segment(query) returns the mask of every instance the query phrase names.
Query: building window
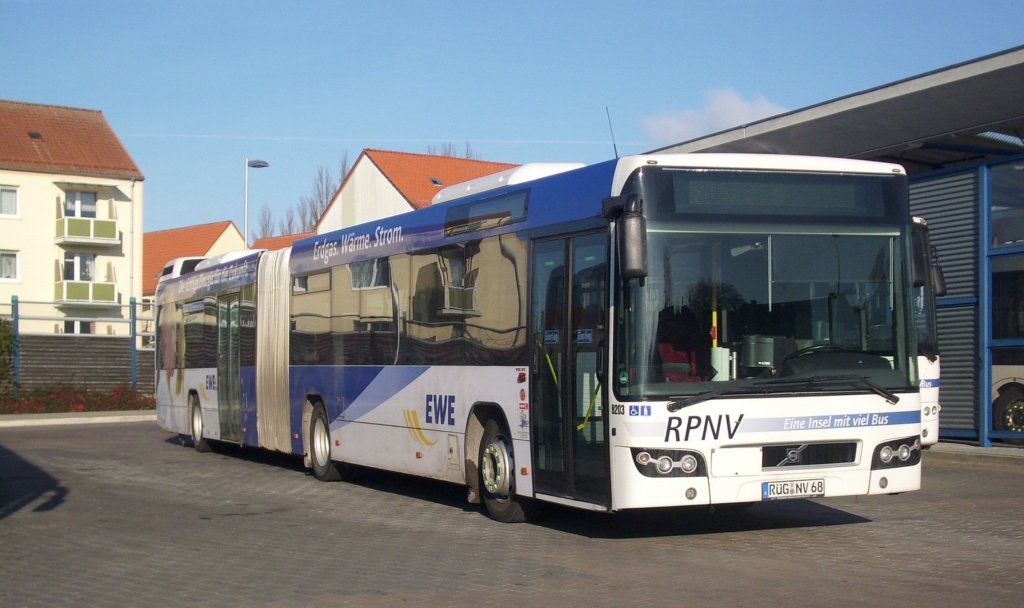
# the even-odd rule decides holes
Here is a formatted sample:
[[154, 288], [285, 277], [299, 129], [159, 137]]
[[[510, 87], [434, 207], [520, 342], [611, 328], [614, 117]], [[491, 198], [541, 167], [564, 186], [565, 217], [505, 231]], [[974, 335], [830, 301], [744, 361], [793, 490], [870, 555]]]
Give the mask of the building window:
[[93, 281], [95, 278], [95, 254], [89, 253], [69, 253], [65, 254], [63, 277], [65, 281]]
[[95, 334], [95, 322], [77, 321], [64, 321], [64, 333], [69, 334]]
[[352, 289], [363, 289], [379, 287], [386, 287], [390, 285], [390, 268], [387, 258], [377, 258], [377, 259], [351, 263], [350, 268], [352, 279]]
[[96, 192], [74, 191], [70, 190], [66, 192], [66, 198], [64, 208], [64, 217], [96, 218]]
[[1024, 339], [1024, 256], [1015, 255], [992, 258], [992, 339]]
[[4, 251], [0, 253], [0, 280], [18, 280], [18, 254], [15, 252]]
[[1024, 244], [1024, 162], [1015, 162], [991, 167], [991, 210], [992, 246], [998, 247]]
[[17, 193], [17, 189], [6, 187], [0, 187], [0, 217], [18, 217]]

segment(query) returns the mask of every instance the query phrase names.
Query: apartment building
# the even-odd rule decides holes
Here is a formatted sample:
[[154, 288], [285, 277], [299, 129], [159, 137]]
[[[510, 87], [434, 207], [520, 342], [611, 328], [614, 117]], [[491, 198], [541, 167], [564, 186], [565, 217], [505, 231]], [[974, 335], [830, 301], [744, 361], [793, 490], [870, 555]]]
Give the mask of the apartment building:
[[127, 303], [141, 295], [142, 278], [143, 175], [100, 111], [0, 100], [0, 303], [10, 303], [16, 295], [22, 317], [20, 330], [27, 333], [70, 333], [123, 335], [129, 333]]

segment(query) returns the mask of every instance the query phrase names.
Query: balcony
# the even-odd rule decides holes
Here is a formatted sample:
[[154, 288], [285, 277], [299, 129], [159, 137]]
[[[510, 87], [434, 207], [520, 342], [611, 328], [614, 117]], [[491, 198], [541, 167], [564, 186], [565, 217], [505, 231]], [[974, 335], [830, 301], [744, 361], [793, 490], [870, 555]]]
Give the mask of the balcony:
[[480, 315], [475, 286], [479, 269], [474, 269], [467, 274], [463, 281], [463, 285], [443, 285], [444, 302], [440, 314], [445, 315], [478, 316]]
[[67, 217], [61, 217], [56, 220], [56, 234], [55, 243], [60, 244], [91, 245], [107, 247], [120, 245], [121, 239], [117, 227], [116, 220], [107, 220], [91, 218]]
[[115, 283], [109, 282], [98, 282], [64, 280], [55, 282], [54, 302], [59, 306], [115, 306], [119, 305]]
[[474, 287], [445, 286], [443, 291], [444, 297], [443, 307], [439, 312], [443, 315], [480, 316], [480, 314], [477, 302], [476, 292]]

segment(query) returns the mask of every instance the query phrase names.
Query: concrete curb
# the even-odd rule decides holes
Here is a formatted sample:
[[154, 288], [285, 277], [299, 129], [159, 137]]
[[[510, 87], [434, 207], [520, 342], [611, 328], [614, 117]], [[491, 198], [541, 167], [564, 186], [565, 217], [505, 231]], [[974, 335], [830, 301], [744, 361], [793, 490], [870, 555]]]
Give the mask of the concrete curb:
[[0, 415], [0, 428], [5, 428], [66, 425], [137, 422], [156, 422], [156, 414], [155, 410], [137, 410], [135, 411], [92, 412], [79, 412], [36, 414], [20, 414]]
[[924, 452], [923, 461], [927, 469], [928, 462], [935, 462], [961, 464], [978, 464], [1014, 466], [1024, 466], [1024, 448], [1010, 447], [999, 447], [983, 448], [969, 443], [949, 442], [941, 441]]

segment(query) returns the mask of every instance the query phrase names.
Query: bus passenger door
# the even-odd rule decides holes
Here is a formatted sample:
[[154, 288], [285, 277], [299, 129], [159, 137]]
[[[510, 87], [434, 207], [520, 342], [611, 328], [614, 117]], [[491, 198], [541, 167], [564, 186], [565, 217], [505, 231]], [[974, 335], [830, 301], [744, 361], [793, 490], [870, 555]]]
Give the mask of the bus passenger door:
[[240, 442], [240, 388], [239, 365], [239, 325], [240, 293], [236, 292], [218, 295], [217, 318], [218, 405], [221, 439]]
[[607, 433], [602, 368], [604, 359], [607, 305], [608, 244], [605, 232], [535, 242], [532, 275], [532, 410], [531, 415], [535, 470], [535, 490], [541, 493], [609, 506], [610, 494]]

